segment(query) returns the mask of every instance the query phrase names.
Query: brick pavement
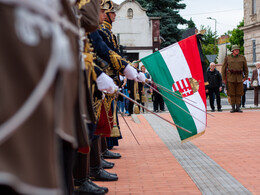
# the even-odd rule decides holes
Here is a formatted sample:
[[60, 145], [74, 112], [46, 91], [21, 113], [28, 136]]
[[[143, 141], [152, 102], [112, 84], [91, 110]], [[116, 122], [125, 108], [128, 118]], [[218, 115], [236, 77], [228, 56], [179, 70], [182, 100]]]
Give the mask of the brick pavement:
[[[149, 118], [147, 114], [137, 116], [138, 120], [134, 121], [132, 117], [125, 117], [139, 143], [139, 145], [121, 117], [119, 117], [123, 138], [120, 142], [120, 146], [112, 150], [115, 152], [119, 152], [123, 155], [121, 159], [109, 160], [116, 163], [115, 167], [108, 171], [117, 173], [120, 179], [115, 182], [95, 182], [101, 185], [109, 187], [109, 194], [116, 194], [120, 195], [133, 194], [159, 194], [173, 194], [226, 194], [223, 186], [230, 188], [240, 189], [241, 194], [251, 193], [254, 194], [260, 194], [260, 188], [258, 185], [260, 182], [260, 148], [259, 134], [260, 126], [260, 114], [259, 110], [250, 111], [250, 110], [241, 114], [239, 113], [232, 114], [228, 112], [216, 113], [211, 114], [215, 117], [208, 116], [208, 127], [204, 135], [187, 144], [181, 144], [186, 151], [191, 146], [206, 156], [212, 161], [206, 161], [202, 163], [203, 166], [211, 163], [207, 163], [213, 161], [221, 171], [221, 173], [228, 177], [216, 176], [218, 174], [210, 174], [210, 169], [200, 169], [206, 173], [202, 174], [191, 170], [190, 166], [186, 166], [180, 159], [185, 155], [181, 153], [177, 154], [180, 149], [173, 148], [169, 150], [169, 143], [179, 144], [179, 141], [174, 138], [169, 134], [163, 135], [162, 132], [164, 132], [163, 121], [159, 121], [157, 125], [163, 128], [155, 131], [152, 127], [157, 128], [151, 123], [156, 123], [154, 118]], [[163, 117], [170, 119], [169, 113], [162, 113]], [[169, 139], [164, 143], [163, 141], [162, 136]], [[231, 190], [228, 194], [238, 194]], [[185, 162], [189, 164], [189, 159], [185, 158]], [[219, 178], [223, 180], [224, 184], [219, 182]], [[206, 180], [212, 180], [212, 183], [207, 183]], [[194, 178], [194, 173], [198, 174]], [[207, 177], [201, 177], [203, 174]], [[218, 185], [212, 185], [218, 182]], [[173, 127], [172, 131], [176, 132]], [[191, 159], [196, 157], [188, 157]]]

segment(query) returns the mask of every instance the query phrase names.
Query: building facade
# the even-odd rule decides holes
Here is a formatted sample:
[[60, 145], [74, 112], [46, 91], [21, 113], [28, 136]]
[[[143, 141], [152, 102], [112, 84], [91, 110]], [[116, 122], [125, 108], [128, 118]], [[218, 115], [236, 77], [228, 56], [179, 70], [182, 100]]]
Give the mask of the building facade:
[[227, 46], [228, 45], [230, 45], [229, 40], [229, 36], [227, 35], [222, 35], [218, 40], [218, 47], [219, 51], [217, 59], [218, 64], [223, 64], [224, 62], [225, 57], [231, 53], [228, 49]]
[[250, 72], [255, 68], [255, 63], [260, 60], [260, 1], [258, 0], [244, 0], [244, 26], [240, 28], [244, 33], [244, 50], [245, 56], [247, 60]]
[[131, 61], [140, 59], [160, 49], [160, 18], [152, 18], [147, 16], [146, 11], [139, 3], [134, 0], [126, 0], [116, 7], [116, 19], [113, 24], [112, 31], [117, 37], [120, 45], [126, 46], [125, 50], [127, 53], [127, 59]]

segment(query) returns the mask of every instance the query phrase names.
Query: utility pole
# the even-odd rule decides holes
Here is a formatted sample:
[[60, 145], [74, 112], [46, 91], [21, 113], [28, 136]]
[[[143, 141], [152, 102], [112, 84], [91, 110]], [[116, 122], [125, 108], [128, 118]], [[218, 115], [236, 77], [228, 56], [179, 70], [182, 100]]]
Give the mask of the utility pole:
[[216, 51], [216, 28], [217, 20], [216, 19], [211, 17], [207, 17], [207, 19], [210, 19], [215, 21], [215, 31], [214, 44], [214, 54], [218, 53]]

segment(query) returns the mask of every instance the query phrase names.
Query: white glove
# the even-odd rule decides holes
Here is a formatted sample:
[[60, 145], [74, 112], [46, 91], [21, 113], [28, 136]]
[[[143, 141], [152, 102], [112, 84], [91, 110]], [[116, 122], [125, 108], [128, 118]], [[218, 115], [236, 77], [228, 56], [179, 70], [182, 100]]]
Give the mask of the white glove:
[[112, 79], [107, 75], [105, 73], [101, 73], [100, 76], [97, 77], [96, 81], [98, 90], [109, 93], [114, 93], [117, 88], [118, 88], [114, 83], [113, 79]]
[[152, 80], [150, 79], [146, 79], [146, 82], [151, 83], [152, 83]]
[[145, 74], [141, 72], [140, 71], [137, 78], [139, 83], [140, 82], [145, 83], [146, 79]]
[[130, 65], [128, 64], [124, 70], [124, 75], [125, 75], [127, 79], [132, 80], [138, 81], [137, 80], [138, 74], [137, 70]]

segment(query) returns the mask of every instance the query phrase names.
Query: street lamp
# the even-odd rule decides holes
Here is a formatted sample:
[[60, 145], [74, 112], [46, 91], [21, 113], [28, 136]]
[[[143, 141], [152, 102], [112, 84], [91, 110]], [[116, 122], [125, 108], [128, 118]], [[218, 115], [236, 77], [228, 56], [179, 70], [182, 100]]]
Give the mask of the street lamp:
[[214, 49], [215, 55], [216, 53], [216, 28], [217, 20], [216, 19], [211, 17], [207, 17], [207, 19], [214, 20], [215, 22], [215, 31], [214, 44], [215, 44]]

